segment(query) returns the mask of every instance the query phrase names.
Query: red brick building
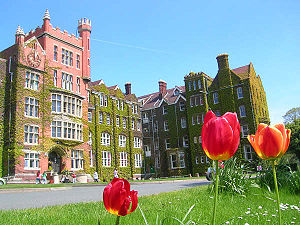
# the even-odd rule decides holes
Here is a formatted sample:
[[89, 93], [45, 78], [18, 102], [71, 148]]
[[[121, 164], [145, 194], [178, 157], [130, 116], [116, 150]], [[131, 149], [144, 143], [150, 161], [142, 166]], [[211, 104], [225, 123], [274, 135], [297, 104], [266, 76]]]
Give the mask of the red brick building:
[[6, 60], [7, 74], [4, 87], [5, 87], [4, 137], [4, 146], [2, 152], [2, 175], [13, 175], [15, 179], [26, 180], [34, 180], [37, 171], [46, 171], [51, 166], [54, 171], [59, 172], [65, 169], [72, 171], [79, 171], [90, 165], [88, 161], [93, 159], [91, 146], [87, 144], [88, 138], [88, 106], [87, 102], [88, 94], [88, 83], [90, 79], [90, 45], [91, 21], [85, 18], [78, 21], [78, 27], [79, 37], [53, 26], [50, 22], [50, 16], [48, 10], [45, 11], [42, 26], [25, 34], [19, 25], [15, 35], [15, 44], [4, 50], [0, 53], [0, 57]]

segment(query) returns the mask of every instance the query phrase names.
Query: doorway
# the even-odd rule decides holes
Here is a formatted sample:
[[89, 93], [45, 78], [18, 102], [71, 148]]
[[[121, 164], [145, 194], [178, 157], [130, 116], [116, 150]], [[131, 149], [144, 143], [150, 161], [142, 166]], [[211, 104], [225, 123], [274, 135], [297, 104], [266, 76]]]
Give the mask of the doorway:
[[53, 171], [59, 173], [61, 172], [61, 156], [55, 151], [51, 151], [48, 156], [48, 160], [50, 165], [51, 165]]

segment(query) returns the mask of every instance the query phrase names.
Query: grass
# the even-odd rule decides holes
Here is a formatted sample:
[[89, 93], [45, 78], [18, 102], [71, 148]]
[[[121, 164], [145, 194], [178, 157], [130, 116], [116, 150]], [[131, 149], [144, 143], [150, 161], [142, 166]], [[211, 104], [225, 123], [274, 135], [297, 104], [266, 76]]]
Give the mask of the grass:
[[[76, 184], [70, 183], [51, 184], [12, 184], [2, 185], [1, 184], [0, 189], [15, 189], [34, 188], [44, 188], [63, 187], [77, 185], [92, 185], [101, 184], [105, 185], [109, 182], [102, 182], [96, 183], [92, 182], [94, 183], [74, 183]], [[160, 179], [144, 180], [138, 180], [130, 181], [130, 183], [148, 182], [163, 181], [185, 180], [196, 179], [205, 179], [205, 177], [179, 177], [177, 178], [164, 178]]]
[[[207, 186], [199, 187], [173, 192], [139, 198], [139, 205], [143, 211], [150, 225], [156, 224], [156, 219], [161, 220], [168, 218], [164, 224], [170, 225], [179, 223], [170, 218], [175, 217], [181, 221], [188, 210], [195, 204], [195, 206], [185, 221], [191, 220], [198, 224], [209, 224], [211, 220], [211, 216], [213, 200], [212, 198], [213, 194], [209, 192]], [[61, 206], [46, 207], [37, 209], [17, 210], [0, 211], [0, 223], [5, 225], [16, 224], [93, 224], [97, 224], [99, 219], [100, 224], [109, 225], [115, 223], [116, 216], [110, 214], [106, 211], [102, 202], [96, 202], [94, 203], [84, 203], [72, 204]], [[277, 224], [277, 214], [274, 200], [276, 195], [261, 189], [255, 188], [245, 198], [237, 195], [221, 194], [217, 207], [217, 224], [270, 224], [270, 225]], [[285, 224], [300, 224], [300, 195], [292, 195], [284, 191], [280, 192], [281, 201], [284, 205], [285, 210], [282, 211], [282, 218]], [[120, 224], [129, 225], [141, 225], [145, 224], [141, 212], [137, 209], [133, 213], [120, 219]]]

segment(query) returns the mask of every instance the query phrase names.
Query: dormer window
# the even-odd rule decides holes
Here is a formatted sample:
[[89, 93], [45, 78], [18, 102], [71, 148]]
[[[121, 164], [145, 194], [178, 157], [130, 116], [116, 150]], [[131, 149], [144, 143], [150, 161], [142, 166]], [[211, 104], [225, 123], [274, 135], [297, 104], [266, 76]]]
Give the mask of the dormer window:
[[180, 94], [178, 93], [180, 93], [178, 89], [177, 88], [174, 92], [175, 97], [176, 96]]

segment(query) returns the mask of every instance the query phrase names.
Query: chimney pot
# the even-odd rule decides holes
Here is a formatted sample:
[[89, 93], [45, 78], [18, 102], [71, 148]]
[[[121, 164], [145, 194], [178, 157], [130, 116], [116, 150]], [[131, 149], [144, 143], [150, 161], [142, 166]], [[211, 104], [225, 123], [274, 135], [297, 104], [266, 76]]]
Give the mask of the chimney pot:
[[226, 53], [224, 53], [219, 55], [215, 58], [217, 59], [218, 65], [219, 70], [224, 69], [228, 69], [229, 67], [228, 54]]
[[167, 83], [165, 81], [161, 80], [159, 80], [158, 84], [159, 82], [159, 92], [161, 97], [165, 96], [165, 95], [167, 91]]
[[130, 95], [131, 93], [131, 83], [130, 82], [126, 82], [125, 85], [125, 93], [126, 95]]

